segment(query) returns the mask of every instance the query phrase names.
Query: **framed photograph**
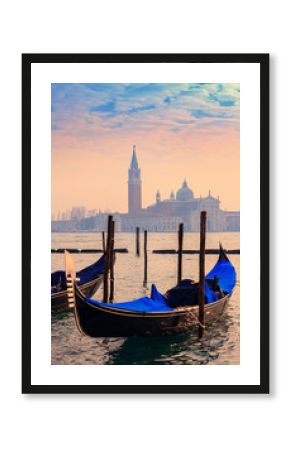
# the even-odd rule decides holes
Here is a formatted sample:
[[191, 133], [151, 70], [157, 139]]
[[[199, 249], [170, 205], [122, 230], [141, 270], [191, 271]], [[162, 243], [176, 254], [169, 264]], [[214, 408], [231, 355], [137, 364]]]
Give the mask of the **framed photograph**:
[[22, 392], [27, 393], [269, 393], [269, 54], [22, 54], [23, 229], [22, 370]]

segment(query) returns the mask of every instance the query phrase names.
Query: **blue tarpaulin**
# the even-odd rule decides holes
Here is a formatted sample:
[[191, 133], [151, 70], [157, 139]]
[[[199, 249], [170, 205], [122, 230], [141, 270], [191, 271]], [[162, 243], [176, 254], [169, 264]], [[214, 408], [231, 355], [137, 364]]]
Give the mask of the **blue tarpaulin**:
[[214, 277], [217, 277], [219, 286], [222, 291], [231, 295], [236, 282], [236, 272], [234, 267], [231, 262], [227, 259], [228, 260], [222, 260], [217, 262], [217, 263], [210, 272], [206, 275], [206, 279], [214, 279]]
[[[100, 274], [104, 271], [104, 267], [105, 261], [104, 255], [102, 255], [100, 259], [91, 265], [87, 267], [76, 273], [76, 277], [81, 279], [78, 283], [80, 285], [84, 284], [96, 278]], [[51, 287], [54, 292], [66, 289], [66, 276], [65, 271], [56, 271], [51, 274]]]
[[[86, 299], [90, 304], [99, 305], [110, 308], [123, 309], [140, 312], [162, 312], [171, 311], [175, 308], [168, 306], [166, 298], [159, 292], [154, 284], [152, 284], [151, 294], [151, 298], [147, 297], [142, 297], [132, 301], [127, 301], [119, 303], [110, 304], [106, 304], [93, 299]], [[210, 288], [209, 280], [212, 280], [217, 276], [217, 282], [219, 287], [223, 292], [231, 295], [236, 281], [236, 272], [234, 267], [228, 259], [224, 260], [219, 260], [210, 272], [206, 276], [206, 280], [208, 280], [205, 284], [205, 300], [206, 304], [212, 303], [220, 298], [218, 294], [214, 290]]]
[[115, 308], [120, 309], [125, 309], [133, 311], [142, 312], [159, 312], [172, 311], [172, 309], [166, 304], [166, 300], [162, 295], [156, 288], [157, 287], [152, 283], [151, 294], [151, 298], [145, 296], [135, 300], [125, 302], [110, 304], [103, 303], [96, 300], [87, 298], [86, 301], [94, 305], [100, 305], [103, 307]]

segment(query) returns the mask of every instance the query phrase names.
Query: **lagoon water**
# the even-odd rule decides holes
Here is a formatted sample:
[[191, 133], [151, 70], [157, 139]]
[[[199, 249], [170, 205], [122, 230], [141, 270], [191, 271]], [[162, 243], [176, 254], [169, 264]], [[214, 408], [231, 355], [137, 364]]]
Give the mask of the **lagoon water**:
[[[240, 360], [240, 255], [229, 256], [237, 271], [237, 284], [225, 314], [220, 320], [206, 329], [203, 339], [199, 341], [196, 330], [188, 335], [157, 337], [105, 338], [92, 338], [81, 335], [76, 327], [73, 314], [71, 313], [52, 315], [51, 328], [52, 347], [51, 362], [56, 365], [111, 364], [129, 365], [134, 364], [194, 364], [198, 365], [211, 364], [238, 365]], [[127, 247], [129, 254], [117, 254], [115, 266], [115, 302], [126, 301], [150, 294], [151, 283], [155, 283], [160, 291], [164, 292], [176, 284], [177, 255], [164, 255], [152, 254], [152, 249], [173, 249], [177, 247], [177, 233], [148, 233], [148, 288], [143, 287], [143, 238], [141, 234], [141, 257], [135, 256], [135, 235], [131, 233], [115, 233], [115, 248]], [[52, 248], [102, 248], [101, 233], [52, 233]], [[218, 248], [219, 241], [228, 249], [240, 249], [240, 233], [208, 233], [206, 239], [206, 248]], [[183, 278], [192, 278], [198, 280], [198, 255], [183, 255]], [[73, 254], [77, 271], [93, 262], [101, 255], [95, 254]], [[199, 249], [199, 233], [184, 233], [184, 249]], [[64, 254], [52, 254], [52, 271], [64, 268]], [[217, 260], [217, 255], [206, 255], [206, 273], [210, 270]], [[102, 289], [96, 292], [94, 299], [102, 300]]]

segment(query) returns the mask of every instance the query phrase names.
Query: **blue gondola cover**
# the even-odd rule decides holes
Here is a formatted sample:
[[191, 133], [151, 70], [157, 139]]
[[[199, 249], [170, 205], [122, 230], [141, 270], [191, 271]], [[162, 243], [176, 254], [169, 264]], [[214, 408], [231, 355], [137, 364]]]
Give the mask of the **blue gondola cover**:
[[[154, 284], [152, 284], [151, 293], [151, 297], [144, 297], [131, 301], [127, 301], [119, 303], [110, 304], [106, 304], [93, 299], [86, 298], [86, 301], [91, 304], [109, 308], [122, 309], [139, 312], [159, 312], [174, 311], [166, 302], [166, 298], [159, 292]], [[206, 280], [212, 280], [216, 277], [220, 289], [226, 294], [231, 295], [236, 282], [236, 272], [234, 267], [226, 256], [224, 259], [220, 259], [206, 276]], [[212, 303], [220, 298], [210, 287], [209, 283], [205, 283], [205, 298], [206, 304]]]
[[166, 300], [162, 295], [157, 289], [153, 283], [151, 290], [151, 298], [145, 296], [135, 300], [118, 303], [111, 304], [107, 304], [100, 302], [96, 300], [87, 298], [86, 301], [94, 305], [98, 305], [104, 307], [120, 309], [124, 309], [139, 312], [163, 312], [172, 311], [172, 309], [166, 304]]
[[218, 261], [211, 271], [206, 275], [206, 279], [212, 279], [217, 276], [219, 287], [226, 293], [231, 295], [233, 290], [236, 283], [236, 271], [234, 267], [230, 261], [227, 258], [226, 260]]
[[[83, 269], [76, 274], [77, 278], [80, 278], [80, 281], [77, 283], [80, 285], [87, 283], [95, 278], [104, 271], [105, 258], [103, 254], [100, 259], [91, 265]], [[54, 292], [66, 289], [66, 276], [65, 271], [56, 271], [51, 274], [51, 287]]]

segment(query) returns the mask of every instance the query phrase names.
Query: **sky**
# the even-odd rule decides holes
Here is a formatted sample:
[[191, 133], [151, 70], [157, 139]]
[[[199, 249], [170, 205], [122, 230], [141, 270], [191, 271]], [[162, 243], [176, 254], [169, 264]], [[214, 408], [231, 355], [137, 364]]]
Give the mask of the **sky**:
[[58, 84], [51, 85], [52, 175], [52, 210], [53, 214], [70, 209], [74, 206], [84, 206], [89, 209], [128, 212], [127, 180], [133, 145], [136, 144], [137, 156], [142, 178], [142, 206], [145, 207], [155, 202], [156, 192], [158, 188], [162, 199], [168, 198], [172, 190], [176, 193], [185, 177], [196, 197], [207, 195], [210, 189], [213, 196], [220, 196], [222, 209], [239, 210], [240, 162], [240, 84], [100, 84]]

